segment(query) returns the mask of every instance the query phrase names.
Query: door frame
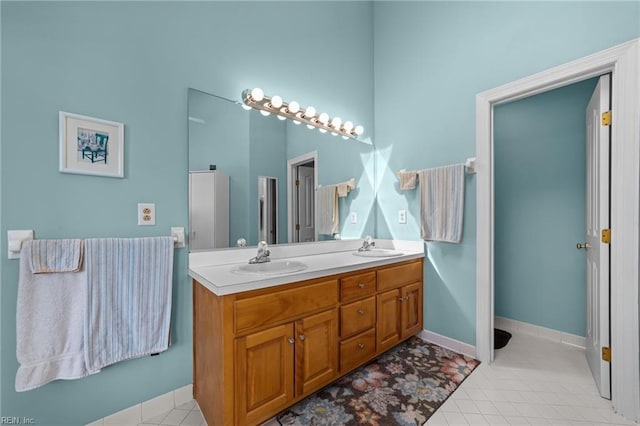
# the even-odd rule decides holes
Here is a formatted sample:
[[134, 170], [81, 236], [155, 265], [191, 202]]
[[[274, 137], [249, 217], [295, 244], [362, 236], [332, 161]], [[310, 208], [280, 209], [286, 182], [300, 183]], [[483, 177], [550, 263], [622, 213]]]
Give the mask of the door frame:
[[640, 156], [640, 78], [640, 38], [630, 41], [579, 59], [481, 93], [476, 95], [476, 156], [477, 202], [476, 217], [477, 223], [476, 268], [476, 355], [482, 362], [493, 362], [494, 294], [494, 179], [493, 128], [493, 106], [528, 97], [611, 72], [612, 97], [611, 168], [611, 252], [610, 275], [611, 331], [610, 340], [614, 361], [611, 366], [611, 401], [616, 412], [633, 421], [640, 421], [640, 379], [638, 289], [639, 282]]
[[[295, 186], [295, 169], [300, 165], [313, 161], [314, 163], [314, 182], [317, 186], [318, 178], [318, 150], [303, 154], [291, 159], [287, 160], [287, 224], [288, 234], [287, 239], [288, 243], [293, 243], [293, 236], [295, 231], [294, 212]], [[314, 240], [317, 241], [317, 232], [314, 231]]]

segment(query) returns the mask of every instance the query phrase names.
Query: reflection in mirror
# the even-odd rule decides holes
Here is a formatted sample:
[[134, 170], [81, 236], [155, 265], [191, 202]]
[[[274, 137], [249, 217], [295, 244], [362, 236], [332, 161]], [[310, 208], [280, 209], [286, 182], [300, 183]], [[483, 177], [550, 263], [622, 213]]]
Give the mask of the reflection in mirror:
[[[337, 235], [319, 235], [315, 227], [316, 189], [319, 185], [333, 185], [355, 178], [357, 187], [346, 196], [339, 199], [339, 234], [344, 238], [359, 238], [363, 235], [374, 234], [374, 200], [373, 145], [320, 133], [288, 120], [280, 121], [273, 116], [265, 117], [256, 110], [247, 111], [242, 108], [241, 103], [189, 88], [188, 104], [189, 172], [207, 171], [211, 169], [228, 176], [228, 212], [229, 218], [227, 244], [244, 237], [249, 245], [256, 245], [259, 240], [266, 240], [269, 244], [327, 240]], [[265, 199], [261, 210], [260, 195], [262, 189], [259, 177], [268, 177], [273, 180], [267, 185], [275, 196]], [[208, 249], [194, 244], [193, 231], [198, 235], [197, 223], [190, 222], [190, 250]], [[348, 219], [357, 216], [357, 221]], [[194, 217], [190, 210], [190, 218]]]
[[260, 176], [258, 179], [258, 199], [259, 209], [258, 232], [258, 240], [273, 244], [277, 243], [278, 223], [278, 192], [277, 190], [278, 182], [277, 178]]

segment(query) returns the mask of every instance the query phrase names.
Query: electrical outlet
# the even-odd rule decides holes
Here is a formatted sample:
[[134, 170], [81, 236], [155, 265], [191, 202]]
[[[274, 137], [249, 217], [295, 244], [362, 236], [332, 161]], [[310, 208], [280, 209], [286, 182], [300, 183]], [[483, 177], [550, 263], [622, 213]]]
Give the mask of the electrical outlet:
[[138, 203], [138, 225], [142, 226], [155, 225], [156, 216], [155, 203]]
[[406, 224], [407, 222], [407, 214], [406, 210], [399, 210], [398, 213], [398, 222], [401, 224]]
[[350, 212], [350, 223], [352, 224], [356, 224], [357, 222], [357, 212]]

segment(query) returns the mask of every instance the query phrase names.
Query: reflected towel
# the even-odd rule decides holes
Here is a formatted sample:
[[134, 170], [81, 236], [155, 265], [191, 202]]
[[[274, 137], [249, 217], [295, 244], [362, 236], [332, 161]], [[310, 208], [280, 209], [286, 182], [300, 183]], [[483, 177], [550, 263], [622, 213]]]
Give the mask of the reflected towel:
[[332, 235], [338, 233], [339, 226], [338, 195], [336, 185], [330, 185], [317, 188], [317, 234]]
[[351, 190], [355, 188], [355, 179], [353, 178], [349, 180], [349, 181], [338, 184], [337, 183], [337, 187], [338, 197], [346, 197]]
[[462, 239], [464, 200], [464, 164], [447, 166], [418, 171], [420, 183], [421, 223], [421, 238], [430, 241], [438, 241], [460, 243]]
[[83, 337], [83, 326], [86, 313], [87, 295], [86, 276], [84, 272], [64, 272], [52, 274], [34, 274], [31, 269], [31, 259], [41, 248], [38, 240], [24, 242], [21, 250], [16, 314], [16, 354], [19, 365], [16, 375], [15, 388], [17, 392], [27, 391], [46, 384], [57, 379], [77, 379], [93, 373], [88, 371], [85, 363]]
[[81, 269], [83, 250], [82, 240], [78, 239], [62, 239], [60, 240], [33, 240], [30, 246], [30, 254], [29, 256], [31, 272], [35, 274], [44, 273], [76, 272]]
[[152, 238], [111, 238], [89, 239], [85, 241], [85, 249], [88, 289], [87, 321], [84, 329], [86, 362], [89, 369], [95, 370], [120, 361], [160, 352], [168, 349], [172, 297], [173, 255], [174, 244], [172, 237], [156, 237]]

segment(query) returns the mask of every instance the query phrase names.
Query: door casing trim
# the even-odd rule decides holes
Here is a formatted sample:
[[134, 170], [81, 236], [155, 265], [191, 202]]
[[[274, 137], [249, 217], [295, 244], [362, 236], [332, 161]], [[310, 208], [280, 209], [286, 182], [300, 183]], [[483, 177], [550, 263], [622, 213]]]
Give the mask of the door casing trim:
[[613, 356], [611, 368], [612, 402], [615, 411], [632, 421], [640, 421], [640, 374], [638, 296], [639, 275], [640, 167], [640, 38], [630, 41], [579, 59], [481, 93], [476, 96], [477, 243], [476, 250], [476, 352], [482, 362], [493, 362], [494, 270], [494, 195], [493, 106], [531, 96], [607, 73], [612, 73], [611, 191], [611, 333], [610, 338]]

